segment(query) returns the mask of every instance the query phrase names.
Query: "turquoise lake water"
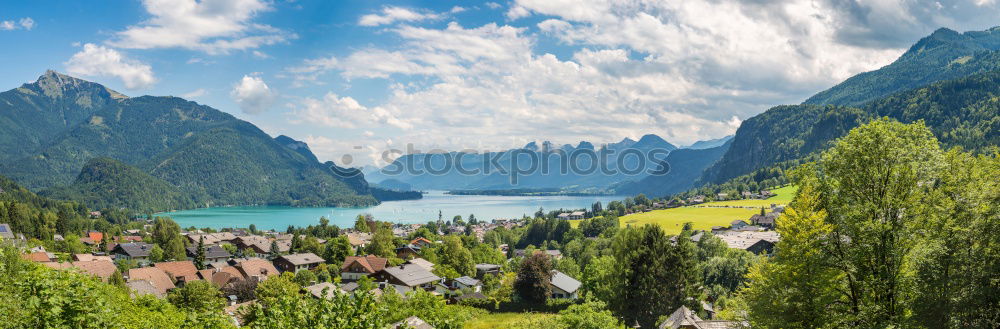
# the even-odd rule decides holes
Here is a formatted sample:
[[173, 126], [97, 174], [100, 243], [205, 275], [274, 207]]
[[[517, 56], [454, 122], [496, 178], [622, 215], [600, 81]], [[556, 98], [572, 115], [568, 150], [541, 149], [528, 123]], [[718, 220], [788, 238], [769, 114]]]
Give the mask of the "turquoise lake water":
[[467, 218], [471, 214], [475, 214], [476, 218], [482, 220], [489, 220], [497, 218], [519, 218], [524, 214], [532, 215], [541, 207], [547, 210], [588, 208], [595, 202], [600, 201], [604, 205], [613, 200], [622, 200], [622, 196], [485, 196], [447, 195], [440, 191], [431, 191], [424, 195], [424, 199], [414, 200], [384, 202], [377, 206], [361, 208], [301, 208], [272, 206], [222, 207], [187, 210], [158, 214], [162, 216], [170, 216], [183, 227], [195, 226], [201, 228], [246, 227], [254, 223], [258, 229], [284, 230], [288, 225], [305, 226], [318, 223], [320, 217], [325, 216], [333, 224], [342, 227], [352, 227], [358, 214], [371, 214], [378, 220], [399, 223], [426, 223], [432, 220], [437, 220], [439, 209], [443, 214], [443, 219], [448, 220], [457, 215]]

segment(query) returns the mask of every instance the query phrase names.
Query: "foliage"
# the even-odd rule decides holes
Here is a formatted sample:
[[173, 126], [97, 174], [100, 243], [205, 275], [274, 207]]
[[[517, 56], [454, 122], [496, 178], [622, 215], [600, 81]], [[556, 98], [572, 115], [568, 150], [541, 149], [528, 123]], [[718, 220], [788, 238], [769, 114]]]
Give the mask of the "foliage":
[[533, 302], [544, 302], [551, 294], [551, 287], [550, 283], [552, 275], [552, 266], [549, 255], [537, 251], [525, 256], [517, 275], [516, 281], [514, 283], [514, 289], [522, 299]]
[[694, 289], [697, 285], [695, 267], [695, 248], [690, 240], [690, 231], [684, 231], [676, 239], [675, 244], [659, 226], [647, 224], [639, 228], [625, 228], [616, 235], [613, 247], [619, 285], [616, 292], [608, 303], [616, 313], [624, 319], [626, 323], [637, 323], [644, 327], [655, 327], [660, 316], [666, 315], [685, 303], [688, 297], [694, 295]]

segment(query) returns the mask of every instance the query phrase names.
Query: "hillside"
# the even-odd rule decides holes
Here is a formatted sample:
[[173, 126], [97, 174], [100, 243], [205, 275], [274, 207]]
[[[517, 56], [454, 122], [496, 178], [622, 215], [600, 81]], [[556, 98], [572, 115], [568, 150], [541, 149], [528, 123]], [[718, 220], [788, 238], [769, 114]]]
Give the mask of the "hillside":
[[800, 105], [777, 106], [744, 121], [734, 136], [731, 149], [714, 165], [706, 170], [699, 183], [721, 183], [736, 177], [783, 162], [798, 159], [828, 147], [832, 141], [862, 123], [880, 116], [886, 116], [905, 122], [924, 120], [946, 146], [961, 146], [975, 150], [987, 145], [989, 140], [994, 140], [998, 130], [994, 122], [999, 114], [993, 98], [997, 89], [996, 72], [1000, 66], [1000, 29], [995, 28], [988, 31], [960, 33], [943, 29], [921, 40], [892, 64], [875, 71], [859, 74], [828, 90], [820, 93]]
[[682, 192], [693, 188], [696, 180], [706, 169], [717, 161], [730, 147], [731, 142], [726, 142], [720, 146], [704, 149], [681, 149], [672, 151], [665, 160], [670, 165], [670, 171], [664, 175], [653, 175], [645, 177], [638, 181], [625, 183], [615, 189], [618, 194], [636, 195], [641, 193], [651, 197], [658, 197]]
[[887, 96], [894, 93], [919, 87], [938, 81], [955, 79], [1000, 68], [1000, 55], [995, 51], [1000, 50], [1000, 26], [986, 31], [973, 31], [961, 33], [945, 28], [940, 29], [916, 43], [894, 62], [877, 70], [856, 75], [829, 89], [815, 95], [806, 100], [804, 104], [822, 105], [827, 104], [851, 106], [859, 106], [869, 101]]
[[109, 158], [95, 158], [85, 164], [73, 185], [42, 191], [42, 195], [50, 198], [80, 202], [93, 209], [102, 209], [122, 207], [139, 211], [149, 212], [166, 209], [192, 208], [197, 206], [196, 198], [190, 197], [165, 181], [151, 176], [137, 168], [129, 166], [117, 160]]
[[[9, 108], [0, 124], [31, 127], [44, 133], [37, 134], [37, 142], [18, 145], [0, 143], [0, 153], [21, 155], [16, 157], [0, 158], [0, 173], [35, 191], [71, 185], [89, 160], [104, 157], [114, 159], [165, 181], [185, 194], [183, 200], [197, 200], [197, 205], [277, 204], [284, 205], [351, 206], [377, 203], [362, 175], [344, 174], [342, 169], [318, 162], [306, 144], [284, 136], [272, 138], [255, 126], [218, 110], [179, 98], [146, 96], [129, 98], [96, 84], [49, 71], [34, 82], [4, 93], [1, 97], [23, 102], [5, 102]], [[21, 130], [1, 130], [0, 141], [16, 139]], [[32, 123], [25, 122], [30, 115], [45, 119]], [[144, 206], [162, 210], [159, 204]]]

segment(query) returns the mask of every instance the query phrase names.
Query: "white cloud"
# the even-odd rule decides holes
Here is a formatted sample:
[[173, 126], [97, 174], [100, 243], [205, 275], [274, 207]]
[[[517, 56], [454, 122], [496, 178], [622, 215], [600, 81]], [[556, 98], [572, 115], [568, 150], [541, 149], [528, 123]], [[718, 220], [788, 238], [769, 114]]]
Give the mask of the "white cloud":
[[399, 128], [407, 129], [412, 128], [409, 124], [401, 121], [385, 109], [380, 107], [370, 108], [363, 106], [351, 97], [341, 97], [333, 93], [328, 93], [320, 99], [312, 98], [304, 98], [296, 107], [293, 112], [291, 122], [300, 124], [305, 123], [331, 127], [348, 128], [356, 128], [360, 125], [386, 124]]
[[127, 89], [138, 89], [150, 87], [157, 81], [150, 66], [139, 61], [127, 57], [113, 49], [88, 43], [83, 46], [83, 50], [75, 54], [64, 64], [70, 74], [95, 77], [112, 77], [120, 79]]
[[[401, 7], [390, 6], [382, 7], [381, 14], [370, 14], [362, 16], [359, 20], [358, 24], [362, 26], [372, 26], [387, 25], [396, 22], [410, 22], [439, 19], [444, 16], [440, 14], [427, 11], [419, 11]], [[456, 7], [452, 9], [453, 14], [455, 9], [462, 7]]]
[[204, 88], [200, 88], [180, 95], [181, 98], [187, 99], [191, 99], [198, 98], [207, 94], [207, 89], [206, 91]]
[[273, 105], [277, 95], [273, 90], [271, 90], [261, 77], [257, 73], [252, 75], [244, 75], [242, 79], [234, 85], [230, 95], [245, 113], [252, 114], [259, 114], [265, 112]]
[[22, 29], [27, 30], [31, 30], [36, 25], [33, 19], [29, 17], [25, 17], [20, 19], [16, 21], [12, 20], [8, 20], [0, 21], [0, 30], [4, 30], [6, 31]]
[[498, 3], [494, 2], [488, 2], [487, 1], [486, 6], [492, 9], [497, 9], [502, 7], [503, 6]]
[[449, 12], [454, 14], [455, 13], [460, 13], [466, 11], [467, 9], [463, 7], [459, 6], [454, 6]]
[[253, 56], [259, 59], [266, 59], [271, 58], [271, 56], [263, 52], [256, 50], [252, 51], [252, 53]]
[[144, 0], [143, 5], [152, 18], [116, 33], [116, 38], [108, 42], [115, 47], [139, 49], [170, 48], [182, 48], [202, 51], [211, 54], [224, 54], [234, 50], [247, 50], [284, 42], [297, 36], [274, 27], [252, 22], [253, 18], [262, 12], [270, 10], [269, 2], [262, 0]]
[[[299, 82], [319, 82], [324, 73], [335, 72], [345, 79], [380, 79], [389, 82], [391, 94], [378, 104], [361, 105], [348, 95], [329, 94], [321, 99], [305, 99], [295, 106], [299, 124], [374, 129], [398, 142], [456, 150], [466, 147], [495, 150], [523, 145], [527, 140], [548, 139], [558, 143], [609, 142], [653, 132], [679, 145], [732, 134], [742, 121], [774, 105], [793, 104], [852, 75], [888, 64], [919, 38], [941, 25], [972, 28], [997, 16], [995, 7], [974, 15], [954, 10], [975, 5], [946, 3], [940, 13], [927, 13], [909, 1], [886, 1], [867, 3], [801, 0], [774, 2], [725, 0], [672, 2], [572, 0], [515, 0], [506, 13], [509, 20], [531, 16], [544, 18], [537, 30], [492, 23], [470, 29], [453, 22], [443, 29], [398, 25], [385, 30], [403, 41], [393, 46], [360, 45], [351, 53], [305, 61], [285, 70]], [[559, 42], [571, 50], [569, 56], [546, 54], [535, 45], [540, 40]], [[877, 33], [881, 28], [904, 36], [905, 42]]]

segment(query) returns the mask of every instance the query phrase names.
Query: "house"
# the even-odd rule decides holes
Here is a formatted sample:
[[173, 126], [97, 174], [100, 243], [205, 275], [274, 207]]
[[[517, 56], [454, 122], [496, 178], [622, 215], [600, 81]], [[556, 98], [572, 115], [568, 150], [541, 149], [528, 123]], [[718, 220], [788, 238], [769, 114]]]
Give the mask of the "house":
[[135, 297], [142, 295], [152, 295], [160, 298], [165, 297], [165, 293], [162, 292], [149, 281], [147, 280], [136, 280], [126, 282], [126, 286], [131, 290], [131, 295]]
[[731, 226], [730, 224], [731, 229], [737, 230], [749, 225], [744, 221], [742, 220], [735, 220], [731, 222]]
[[245, 279], [243, 275], [239, 270], [239, 269], [233, 266], [222, 266], [217, 268], [211, 268], [198, 271], [198, 276], [203, 280], [208, 281], [221, 288], [235, 281]]
[[106, 282], [118, 269], [112, 261], [101, 259], [102, 260], [76, 261], [72, 262], [72, 267], [78, 269], [82, 272], [97, 277]]
[[419, 237], [415, 239], [413, 239], [410, 243], [411, 245], [415, 245], [421, 247], [421, 248], [426, 247], [433, 244], [433, 242], [423, 237]]
[[499, 275], [501, 266], [493, 264], [476, 264], [475, 266], [477, 274], [476, 275], [477, 278], [482, 279], [485, 275], [489, 274], [494, 275]]
[[279, 275], [279, 272], [270, 261], [258, 258], [251, 258], [253, 259], [244, 260], [233, 266], [243, 275], [241, 276], [247, 280], [253, 280], [259, 282], [266, 280], [269, 277]]
[[377, 273], [385, 268], [388, 261], [387, 259], [371, 255], [363, 257], [353, 256], [346, 257], [341, 269], [341, 276], [343, 281], [354, 281], [359, 279], [364, 276], [368, 276]]
[[115, 260], [133, 260], [141, 264], [149, 262], [149, 254], [152, 248], [152, 245], [145, 243], [137, 242], [139, 243], [131, 243], [117, 244], [111, 251], [112, 256], [113, 254]]
[[682, 306], [674, 312], [662, 323], [657, 327], [660, 329], [726, 329], [749, 328], [748, 324], [735, 321], [711, 320], [703, 320], [697, 316], [697, 314], [684, 306]]
[[655, 202], [652, 204], [652, 208], [655, 209], [661, 209], [666, 208], [666, 205], [663, 203], [659, 202]]
[[162, 270], [168, 274], [176, 280], [178, 285], [182, 285], [187, 282], [199, 280], [198, 271], [193, 262], [189, 261], [175, 261], [171, 262], [165, 262], [155, 263], [154, 267]]
[[48, 253], [44, 251], [36, 251], [28, 253], [22, 255], [22, 258], [34, 262], [43, 263], [48, 262], [52, 262], [56, 261], [52, 254]]
[[[217, 245], [205, 246], [205, 263], [223, 262], [227, 260], [232, 256], [227, 250], [220, 246]], [[197, 244], [187, 248], [188, 260], [192, 260], [197, 256], [198, 250]]]
[[423, 320], [416, 316], [412, 316], [407, 318], [400, 322], [394, 323], [389, 329], [433, 329], [435, 328]]
[[413, 258], [405, 263], [417, 265], [422, 267], [429, 271], [433, 271], [435, 266], [436, 265], [422, 258]]
[[420, 256], [419, 254], [421, 247], [409, 244], [395, 249], [398, 258], [405, 259], [415, 258]]
[[332, 299], [334, 295], [341, 290], [334, 284], [329, 282], [323, 282], [317, 284], [311, 285], [304, 288], [303, 289], [310, 293], [310, 294], [316, 298], [321, 298]]
[[585, 213], [584, 211], [577, 211], [570, 213], [568, 217], [569, 220], [580, 220], [584, 219]]
[[[245, 252], [251, 252], [259, 255], [271, 253], [271, 240], [265, 237], [257, 235], [250, 235], [248, 236], [241, 236], [233, 240], [233, 244], [235, 244], [239, 250], [243, 250]], [[279, 253], [281, 251], [279, 245]]]
[[348, 233], [344, 235], [346, 235], [351, 245], [356, 248], [362, 247], [362, 248], [366, 246], [371, 240], [372, 236], [368, 233]]
[[581, 284], [581, 282], [557, 270], [552, 270], [552, 277], [550, 281], [551, 289], [551, 298], [558, 298], [575, 299], [579, 296], [577, 294]]
[[569, 220], [570, 218], [570, 213], [561, 213], [557, 215], [557, 219], [564, 220]]
[[551, 257], [553, 259], [562, 259], [562, 255], [560, 250], [545, 250], [544, 253]]
[[143, 268], [131, 269], [128, 272], [128, 282], [141, 281], [147, 281], [154, 289], [153, 294], [158, 297], [162, 297], [166, 295], [168, 291], [175, 288], [175, 286], [169, 275], [165, 271], [160, 268], [154, 267], [147, 267]]
[[325, 261], [324, 259], [312, 253], [298, 253], [300, 254], [284, 255], [274, 260], [275, 267], [284, 272], [297, 272], [301, 270], [310, 270], [314, 268]]
[[727, 244], [729, 248], [746, 250], [756, 254], [770, 254], [773, 250], [774, 244], [781, 238], [776, 231], [724, 231], [715, 233], [717, 237]]
[[768, 229], [774, 229], [776, 226], [776, 219], [780, 216], [780, 212], [770, 212], [765, 214], [762, 218], [758, 218], [754, 224]]
[[396, 267], [387, 267], [374, 275], [375, 281], [385, 283], [403, 286], [411, 290], [422, 289], [429, 290], [433, 289], [434, 285], [442, 279], [420, 266], [409, 264], [404, 264]]
[[13, 240], [16, 238], [9, 224], [4, 223], [0, 223], [0, 241], [5, 240]]
[[453, 280], [452, 284], [453, 288], [458, 289], [470, 289], [475, 292], [481, 292], [482, 283], [478, 280], [467, 276], [463, 276]]
[[211, 245], [215, 245], [225, 243], [233, 243], [237, 237], [233, 233], [229, 232], [217, 232], [219, 233], [199, 234], [188, 234], [187, 236], [190, 241], [192, 245], [197, 245], [202, 238], [204, 238], [203, 242], [206, 246]]

